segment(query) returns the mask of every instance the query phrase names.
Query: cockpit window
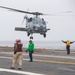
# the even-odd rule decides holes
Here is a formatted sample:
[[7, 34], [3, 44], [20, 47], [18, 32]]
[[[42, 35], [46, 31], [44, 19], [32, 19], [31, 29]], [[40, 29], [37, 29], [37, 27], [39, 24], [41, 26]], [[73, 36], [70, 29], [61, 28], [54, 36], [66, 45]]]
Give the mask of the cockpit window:
[[31, 22], [32, 20], [32, 18], [30, 18], [29, 17], [28, 22]]
[[34, 19], [33, 22], [34, 24], [38, 24], [38, 20]]
[[46, 25], [46, 22], [44, 21], [42, 21], [42, 24]]
[[44, 19], [42, 19], [42, 24], [45, 25], [46, 25], [46, 21], [45, 23]]

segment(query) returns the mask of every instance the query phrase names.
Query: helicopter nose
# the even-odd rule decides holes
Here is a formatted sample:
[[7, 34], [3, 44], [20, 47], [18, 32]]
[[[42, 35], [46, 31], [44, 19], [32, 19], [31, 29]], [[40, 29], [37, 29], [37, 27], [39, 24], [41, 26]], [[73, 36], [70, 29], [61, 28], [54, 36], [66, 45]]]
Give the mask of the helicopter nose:
[[33, 30], [34, 29], [37, 27], [33, 26]]
[[43, 26], [40, 26], [40, 30], [43, 30]]

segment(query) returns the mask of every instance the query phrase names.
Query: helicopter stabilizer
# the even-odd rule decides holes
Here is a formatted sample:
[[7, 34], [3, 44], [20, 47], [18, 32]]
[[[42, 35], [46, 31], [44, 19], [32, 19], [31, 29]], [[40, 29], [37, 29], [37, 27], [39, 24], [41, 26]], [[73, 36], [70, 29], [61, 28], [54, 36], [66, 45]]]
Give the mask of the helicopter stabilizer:
[[46, 29], [49, 30], [51, 29]]
[[18, 31], [27, 31], [27, 29], [26, 28], [16, 27], [15, 26], [15, 30]]

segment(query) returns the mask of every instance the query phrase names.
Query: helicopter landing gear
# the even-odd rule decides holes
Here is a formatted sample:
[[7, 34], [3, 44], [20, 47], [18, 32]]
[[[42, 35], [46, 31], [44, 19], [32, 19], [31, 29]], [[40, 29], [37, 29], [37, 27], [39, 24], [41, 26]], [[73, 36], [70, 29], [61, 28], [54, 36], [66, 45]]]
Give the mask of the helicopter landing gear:
[[31, 33], [30, 39], [33, 39], [33, 37]]
[[46, 35], [46, 34], [44, 33], [43, 35], [45, 39]]
[[27, 35], [28, 36], [31, 34], [28, 32]]

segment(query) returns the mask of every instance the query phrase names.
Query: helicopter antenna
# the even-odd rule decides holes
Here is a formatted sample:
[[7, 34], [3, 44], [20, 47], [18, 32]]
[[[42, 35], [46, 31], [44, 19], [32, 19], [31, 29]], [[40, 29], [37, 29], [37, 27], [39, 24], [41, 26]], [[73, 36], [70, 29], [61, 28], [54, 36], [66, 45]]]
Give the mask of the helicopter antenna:
[[[29, 7], [27, 11], [28, 13], [29, 9]], [[27, 13], [26, 14], [27, 16]]]
[[23, 20], [21, 24], [22, 26], [23, 24], [25, 19], [23, 17]]

